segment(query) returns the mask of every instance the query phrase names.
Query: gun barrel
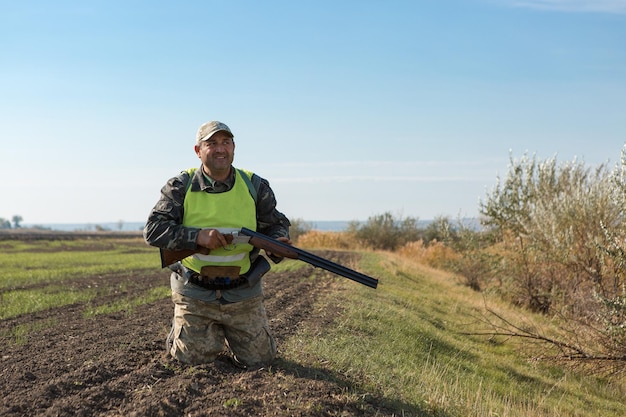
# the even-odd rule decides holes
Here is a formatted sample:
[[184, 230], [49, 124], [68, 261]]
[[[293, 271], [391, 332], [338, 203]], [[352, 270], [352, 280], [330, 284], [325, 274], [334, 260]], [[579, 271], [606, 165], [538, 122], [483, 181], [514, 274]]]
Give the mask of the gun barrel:
[[374, 278], [361, 273], [308, 252], [268, 237], [252, 230], [243, 227], [239, 233], [252, 237], [250, 243], [256, 246], [262, 247], [261, 243], [256, 243], [259, 241], [268, 243], [267, 246], [274, 250], [277, 248], [284, 253], [298, 256], [286, 256], [290, 258], [298, 259], [336, 274], [347, 278], [372, 288], [377, 288], [378, 280]]

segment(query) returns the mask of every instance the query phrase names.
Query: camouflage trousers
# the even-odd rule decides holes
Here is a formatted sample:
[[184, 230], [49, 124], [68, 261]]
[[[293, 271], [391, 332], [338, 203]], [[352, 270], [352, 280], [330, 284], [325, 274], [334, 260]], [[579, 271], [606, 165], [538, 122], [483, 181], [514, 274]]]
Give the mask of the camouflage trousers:
[[172, 300], [175, 305], [172, 346], [170, 352], [173, 357], [183, 362], [191, 364], [199, 364], [213, 361], [219, 354], [230, 348], [237, 360], [245, 365], [254, 365], [270, 363], [276, 357], [276, 346], [275, 341], [269, 330], [269, 325], [265, 308], [261, 296], [230, 304], [209, 303], [172, 292]]

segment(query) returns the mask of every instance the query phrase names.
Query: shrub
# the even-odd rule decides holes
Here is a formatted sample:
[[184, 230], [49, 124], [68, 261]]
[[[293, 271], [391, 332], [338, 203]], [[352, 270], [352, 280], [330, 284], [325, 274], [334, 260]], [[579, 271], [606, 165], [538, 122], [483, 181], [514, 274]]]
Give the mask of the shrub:
[[391, 213], [387, 212], [380, 215], [371, 216], [363, 225], [352, 221], [348, 228], [348, 232], [354, 235], [356, 239], [362, 242], [368, 247], [373, 249], [388, 250], [394, 250], [408, 242], [420, 240], [420, 231], [417, 226], [417, 218], [410, 217], [402, 218], [395, 218]]
[[543, 161], [525, 156], [518, 160], [511, 160], [506, 178], [498, 183], [480, 206], [485, 225], [491, 227], [498, 237], [504, 250], [504, 260], [501, 265], [502, 281], [512, 301], [543, 313], [551, 312], [566, 318], [573, 328], [572, 337], [588, 344], [601, 344], [607, 350], [589, 355], [626, 360], [623, 329], [616, 324], [623, 321], [624, 287], [626, 283], [626, 261], [623, 248], [626, 231], [623, 223], [626, 206], [626, 157], [622, 152], [622, 163], [612, 173], [604, 163], [593, 170], [577, 160], [559, 165], [554, 158]]
[[[559, 165], [552, 159], [542, 162], [524, 157], [519, 161], [512, 160], [507, 177], [503, 183], [497, 185], [481, 206], [481, 212], [485, 217], [485, 224], [497, 229], [510, 251], [509, 271], [505, 268], [504, 273], [516, 278], [508, 280], [515, 290], [526, 296], [525, 305], [545, 312], [556, 301], [559, 305], [573, 301], [573, 297], [591, 297], [588, 286], [596, 288], [606, 295], [614, 295], [619, 289], [617, 282], [606, 275], [608, 265], [599, 245], [606, 239], [602, 224], [608, 225], [612, 229], [621, 223], [621, 208], [612, 201], [613, 192], [609, 172], [603, 164], [593, 171], [576, 161]], [[581, 287], [586, 291], [581, 294]]]

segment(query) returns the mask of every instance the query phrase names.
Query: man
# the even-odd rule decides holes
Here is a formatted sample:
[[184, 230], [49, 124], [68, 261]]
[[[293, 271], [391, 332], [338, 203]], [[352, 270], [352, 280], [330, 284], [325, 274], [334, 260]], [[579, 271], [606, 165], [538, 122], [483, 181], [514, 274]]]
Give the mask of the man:
[[[289, 244], [289, 220], [277, 210], [275, 196], [267, 181], [252, 173], [233, 167], [235, 144], [233, 134], [228, 126], [218, 121], [204, 123], [198, 130], [194, 149], [202, 164], [199, 169], [189, 169], [170, 179], [161, 190], [161, 196], [151, 212], [144, 230], [145, 241], [150, 245], [169, 250], [196, 249], [209, 249], [193, 255], [170, 267], [173, 271], [170, 278], [173, 302], [175, 306], [173, 324], [167, 343], [169, 353], [175, 358], [190, 365], [211, 362], [224, 351], [236, 364], [244, 366], [268, 364], [276, 356], [276, 345], [268, 325], [268, 321], [262, 298], [262, 275], [270, 269], [266, 259], [259, 254], [259, 250], [247, 244], [230, 244], [228, 233], [246, 227]], [[281, 260], [268, 253], [275, 263]]]

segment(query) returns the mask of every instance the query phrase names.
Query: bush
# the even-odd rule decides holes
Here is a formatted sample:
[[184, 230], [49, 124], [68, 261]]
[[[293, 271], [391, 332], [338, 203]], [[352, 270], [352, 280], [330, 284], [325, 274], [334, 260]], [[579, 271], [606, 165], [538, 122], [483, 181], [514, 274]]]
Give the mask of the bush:
[[490, 249], [494, 242], [494, 237], [490, 231], [478, 230], [464, 224], [460, 219], [455, 227], [447, 226], [450, 230], [446, 243], [459, 255], [446, 264], [446, 269], [451, 270], [461, 277], [463, 284], [477, 291], [488, 285], [497, 275], [501, 258], [497, 253]]
[[602, 224], [612, 229], [621, 225], [621, 209], [612, 198], [614, 192], [609, 171], [603, 165], [593, 171], [576, 161], [560, 165], [553, 159], [542, 162], [524, 157], [519, 161], [511, 161], [507, 178], [502, 184], [497, 185], [481, 206], [481, 212], [485, 217], [485, 224], [495, 228], [510, 251], [510, 269], [502, 272], [511, 276], [510, 283], [526, 297], [525, 304], [545, 312], [555, 301], [559, 305], [574, 301], [576, 297], [591, 297], [589, 289], [596, 288], [604, 295], [614, 295], [619, 289], [619, 280], [613, 279], [607, 259], [599, 247], [606, 239]]
[[370, 217], [363, 225], [353, 221], [348, 227], [348, 232], [352, 234], [366, 246], [373, 249], [388, 250], [394, 250], [408, 242], [420, 240], [420, 232], [417, 226], [417, 218], [410, 217], [404, 218], [395, 218], [391, 213], [388, 212]]
[[498, 184], [479, 206], [485, 222], [497, 235], [504, 251], [504, 260], [501, 265], [502, 281], [512, 301], [539, 312], [559, 314], [575, 327], [573, 337], [592, 344], [600, 343], [606, 350], [593, 355], [626, 360], [623, 329], [615, 324], [623, 320], [624, 288], [626, 284], [626, 262], [623, 245], [626, 234], [624, 219], [626, 196], [626, 158], [623, 152], [621, 165], [612, 172], [604, 164], [592, 170], [576, 160], [558, 165], [555, 158], [542, 161], [525, 156], [519, 160], [511, 160], [506, 178]]

